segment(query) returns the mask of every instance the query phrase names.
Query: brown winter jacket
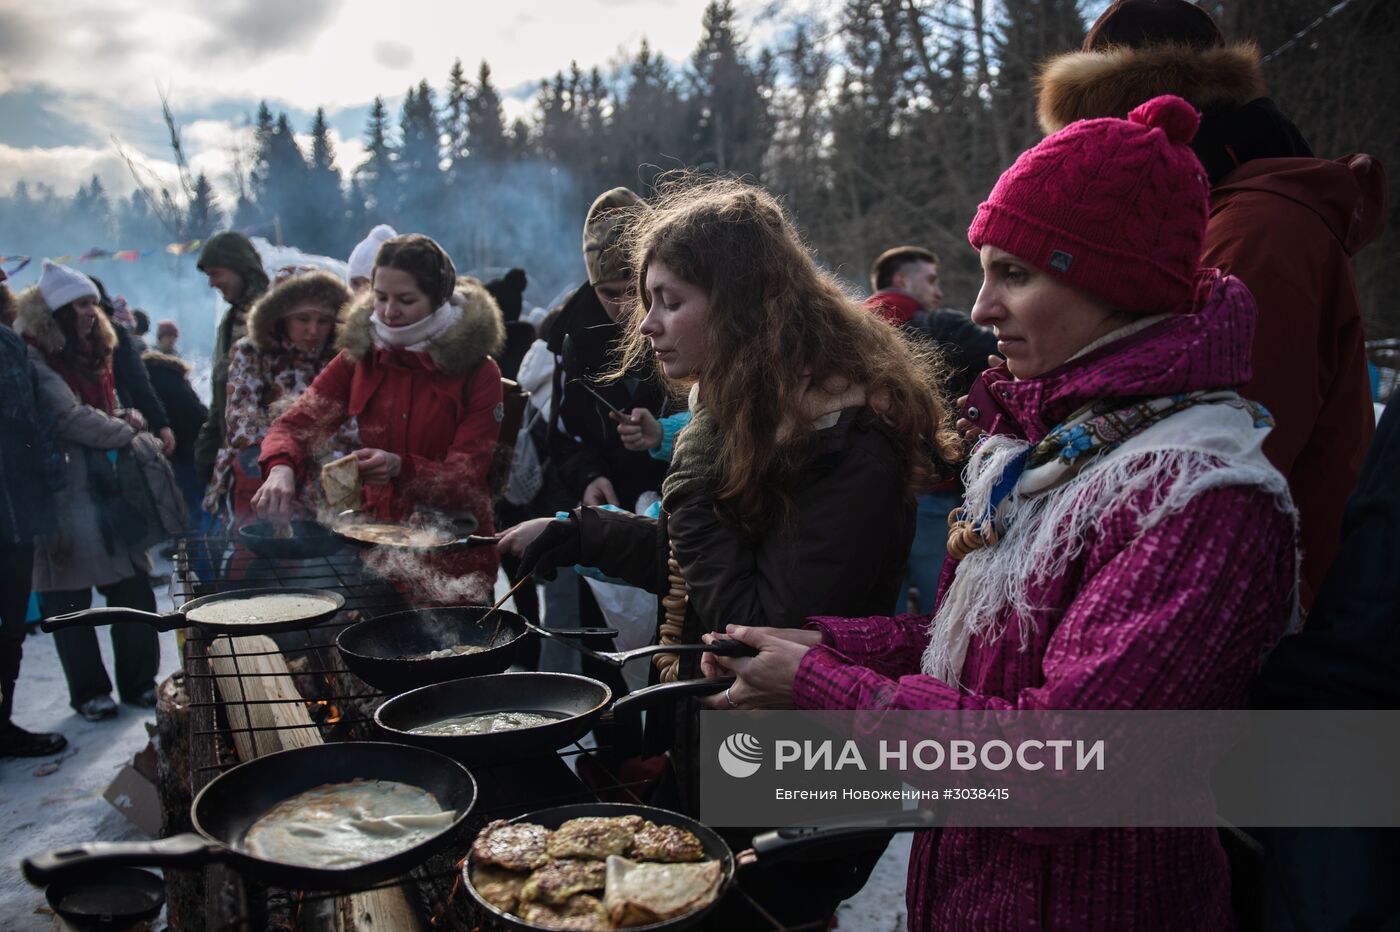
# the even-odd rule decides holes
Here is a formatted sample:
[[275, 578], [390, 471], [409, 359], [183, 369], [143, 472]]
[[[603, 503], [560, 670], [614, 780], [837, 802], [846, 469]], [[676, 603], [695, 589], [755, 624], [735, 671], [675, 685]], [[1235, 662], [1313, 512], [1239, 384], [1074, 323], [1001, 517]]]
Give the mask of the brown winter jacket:
[[811, 614], [856, 614], [877, 606], [881, 613], [892, 609], [902, 582], [914, 525], [914, 501], [904, 490], [894, 450], [868, 408], [850, 408], [832, 426], [818, 432], [803, 483], [795, 498], [796, 519], [790, 530], [772, 529], [759, 540], [749, 540], [715, 517], [713, 500], [699, 493], [677, 501], [663, 523], [626, 513], [579, 507], [581, 563], [661, 595], [667, 588], [666, 555], [673, 545], [686, 582], [689, 604], [684, 641], [697, 642], [703, 633], [723, 630], [727, 624], [799, 628]]
[[[681, 642], [698, 643], [705, 632], [723, 631], [727, 624], [798, 628], [812, 615], [890, 614], [894, 611], [914, 534], [915, 503], [904, 487], [894, 449], [870, 408], [846, 408], [833, 426], [818, 431], [795, 503], [796, 517], [790, 530], [771, 530], [759, 540], [747, 539], [716, 517], [712, 499], [703, 493], [677, 497], [660, 521], [588, 507], [578, 507], [581, 563], [660, 595], [668, 590], [666, 557], [674, 547], [689, 596]], [[656, 717], [648, 720], [648, 744], [671, 744], [681, 804], [698, 812], [698, 738], [693, 707], [682, 706], [675, 717], [676, 731], [672, 738]], [[680, 680], [699, 677], [697, 654], [681, 655]]]
[[1214, 177], [1203, 264], [1243, 279], [1256, 299], [1259, 312], [1253, 351], [1253, 376], [1240, 392], [1268, 408], [1278, 423], [1263, 447], [1273, 464], [1288, 478], [1301, 523], [1303, 605], [1307, 608], [1338, 547], [1343, 507], [1356, 481], [1374, 429], [1361, 315], [1349, 257], [1381, 233], [1387, 207], [1384, 169], [1370, 156], [1352, 156], [1334, 162], [1321, 159], [1259, 157], [1272, 146], [1280, 153], [1304, 144], [1294, 128], [1268, 102], [1257, 47], [1247, 43], [1199, 50], [1176, 46], [1120, 47], [1061, 55], [1046, 63], [1039, 77], [1038, 114], [1042, 129], [1051, 133], [1078, 119], [1109, 116], [1123, 117], [1136, 105], [1165, 92], [1183, 96], [1205, 115], [1195, 146]]

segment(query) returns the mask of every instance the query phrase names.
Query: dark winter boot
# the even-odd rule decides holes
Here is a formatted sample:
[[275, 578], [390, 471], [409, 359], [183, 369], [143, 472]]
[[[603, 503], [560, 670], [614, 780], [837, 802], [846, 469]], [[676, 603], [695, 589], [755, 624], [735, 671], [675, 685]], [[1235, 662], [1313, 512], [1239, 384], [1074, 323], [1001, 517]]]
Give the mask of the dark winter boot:
[[0, 758], [45, 757], [61, 751], [67, 744], [66, 738], [58, 733], [31, 733], [11, 723], [0, 726]]

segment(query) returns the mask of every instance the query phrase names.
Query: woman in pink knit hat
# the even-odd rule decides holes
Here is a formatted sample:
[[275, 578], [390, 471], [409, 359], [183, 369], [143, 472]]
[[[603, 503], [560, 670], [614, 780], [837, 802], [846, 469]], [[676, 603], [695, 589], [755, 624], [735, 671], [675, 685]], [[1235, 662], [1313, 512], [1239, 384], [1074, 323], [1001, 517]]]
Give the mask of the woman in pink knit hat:
[[[1255, 303], [1239, 280], [1197, 266], [1207, 217], [1208, 180], [1189, 146], [1199, 115], [1178, 97], [1158, 97], [1121, 119], [1076, 122], [1021, 155], [979, 208], [968, 237], [981, 256], [985, 280], [971, 316], [996, 331], [1004, 363], [982, 374], [965, 415], [986, 430], [967, 466], [965, 502], [954, 515], [936, 611], [930, 616], [812, 619], [804, 631], [733, 627], [728, 633], [760, 649], [757, 658], [706, 658], [707, 673], [737, 673], [737, 683], [711, 707], [981, 711], [1225, 709], [1241, 707], [1260, 658], [1296, 616], [1295, 514], [1284, 479], [1259, 452], [1271, 419], [1232, 390], [1249, 378]], [[1063, 832], [950, 827], [919, 834], [913, 846], [908, 885], [909, 926], [918, 930], [1224, 930], [1234, 928], [1227, 861], [1214, 828], [1103, 828]]]

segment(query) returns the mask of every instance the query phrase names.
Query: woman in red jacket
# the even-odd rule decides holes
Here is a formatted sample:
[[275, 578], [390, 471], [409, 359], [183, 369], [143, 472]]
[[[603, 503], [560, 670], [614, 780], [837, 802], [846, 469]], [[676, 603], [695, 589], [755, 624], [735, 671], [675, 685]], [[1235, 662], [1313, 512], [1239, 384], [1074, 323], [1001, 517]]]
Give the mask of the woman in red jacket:
[[[338, 339], [340, 351], [293, 407], [274, 422], [264, 440], [260, 465], [266, 480], [252, 502], [259, 515], [276, 519], [290, 516], [311, 447], [352, 416], [357, 419], [362, 447], [357, 452], [364, 508], [377, 519], [398, 522], [419, 518], [440, 521], [474, 515], [480, 533], [493, 533], [491, 506], [486, 478], [502, 415], [501, 373], [491, 356], [504, 344], [504, 327], [496, 303], [475, 280], [458, 279], [452, 261], [434, 240], [417, 234], [394, 237], [381, 245], [373, 271], [373, 289], [353, 303]], [[395, 569], [413, 585], [415, 599], [456, 604], [485, 601], [494, 583], [498, 559], [493, 549], [476, 549]]]

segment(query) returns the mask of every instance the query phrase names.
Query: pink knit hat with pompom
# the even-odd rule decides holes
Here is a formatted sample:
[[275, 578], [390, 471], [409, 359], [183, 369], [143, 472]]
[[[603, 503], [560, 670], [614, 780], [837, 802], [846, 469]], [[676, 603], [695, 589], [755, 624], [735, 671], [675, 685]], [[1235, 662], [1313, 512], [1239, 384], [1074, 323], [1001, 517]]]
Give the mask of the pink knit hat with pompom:
[[1138, 106], [1125, 120], [1110, 118], [1077, 121], [1023, 153], [1000, 178], [986, 201], [980, 205], [967, 235], [975, 249], [991, 244], [1124, 311], [1154, 313], [1170, 311], [1191, 299], [1208, 217], [1209, 181], [1190, 145], [1201, 117], [1183, 98], [1164, 94]]

